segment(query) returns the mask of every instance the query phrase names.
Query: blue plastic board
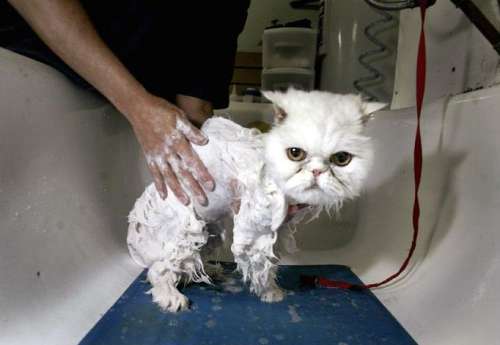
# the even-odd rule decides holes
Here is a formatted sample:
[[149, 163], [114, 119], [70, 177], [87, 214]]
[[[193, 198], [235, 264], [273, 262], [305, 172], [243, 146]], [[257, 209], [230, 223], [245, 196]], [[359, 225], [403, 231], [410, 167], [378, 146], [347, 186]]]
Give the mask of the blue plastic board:
[[339, 345], [378, 345], [383, 344], [403, 345], [416, 343], [395, 319], [370, 291], [354, 291], [334, 289], [300, 287], [300, 274], [314, 275], [357, 283], [361, 282], [346, 266], [281, 266], [278, 272], [278, 283], [289, 292], [284, 301], [271, 304], [263, 303], [245, 287], [237, 274], [233, 272], [234, 264], [224, 264], [224, 279], [212, 286], [201, 284], [192, 284], [182, 289], [192, 302], [191, 310], [175, 314], [162, 312], [151, 300], [151, 296], [146, 294], [150, 287], [143, 272], [83, 339], [80, 345], [116, 345], [120, 344], [141, 345], [202, 345], [206, 344], [229, 345], [265, 345], [269, 344], [304, 345], [326, 344]]

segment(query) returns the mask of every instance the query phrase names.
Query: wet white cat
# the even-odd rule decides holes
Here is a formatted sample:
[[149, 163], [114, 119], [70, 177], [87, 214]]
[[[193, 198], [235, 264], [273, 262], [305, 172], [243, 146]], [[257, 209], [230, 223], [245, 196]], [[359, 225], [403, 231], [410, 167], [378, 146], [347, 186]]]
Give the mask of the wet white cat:
[[338, 209], [343, 201], [357, 196], [367, 175], [372, 157], [371, 141], [363, 133], [363, 124], [367, 115], [383, 107], [383, 104], [363, 102], [360, 96], [333, 94], [319, 91], [305, 92], [291, 89], [286, 92], [266, 92], [265, 96], [275, 104], [275, 121], [272, 130], [264, 135], [223, 118], [216, 117], [206, 121], [201, 130], [209, 137], [209, 144], [194, 147], [216, 181], [216, 190], [208, 194], [209, 204], [206, 208], [195, 203], [185, 206], [172, 197], [163, 200], [151, 184], [137, 201], [129, 216], [128, 244], [131, 255], [137, 263], [148, 268], [148, 279], [152, 285], [151, 293], [154, 301], [164, 310], [176, 311], [188, 308], [188, 300], [176, 287], [181, 282], [211, 282], [204, 268], [203, 257], [224, 240], [224, 231], [218, 224], [223, 217], [230, 216], [234, 220], [232, 251], [239, 270], [252, 291], [267, 303], [283, 300], [284, 294], [274, 281], [278, 259], [275, 252], [276, 246], [290, 250], [294, 246], [292, 226], [302, 219], [305, 214], [317, 214], [324, 208]]

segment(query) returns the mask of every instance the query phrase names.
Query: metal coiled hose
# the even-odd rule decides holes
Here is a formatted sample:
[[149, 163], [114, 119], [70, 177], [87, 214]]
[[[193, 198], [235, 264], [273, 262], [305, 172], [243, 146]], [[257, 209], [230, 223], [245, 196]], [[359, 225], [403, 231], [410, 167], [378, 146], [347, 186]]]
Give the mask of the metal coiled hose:
[[377, 35], [391, 27], [397, 20], [390, 14], [384, 11], [377, 10], [375, 11], [384, 17], [371, 23], [364, 28], [364, 33], [368, 40], [378, 47], [376, 48], [365, 52], [358, 57], [358, 62], [371, 74], [369, 75], [355, 80], [353, 84], [357, 91], [368, 97], [368, 100], [373, 101], [377, 101], [378, 97], [372, 92], [368, 88], [374, 85], [382, 84], [385, 80], [385, 76], [377, 69], [372, 64], [375, 58], [383, 56], [388, 52], [388, 48], [382, 41], [377, 38]]
[[376, 8], [383, 10], [400, 10], [410, 8], [418, 7], [419, 5], [419, 1], [417, 0], [365, 0], [368, 4]]

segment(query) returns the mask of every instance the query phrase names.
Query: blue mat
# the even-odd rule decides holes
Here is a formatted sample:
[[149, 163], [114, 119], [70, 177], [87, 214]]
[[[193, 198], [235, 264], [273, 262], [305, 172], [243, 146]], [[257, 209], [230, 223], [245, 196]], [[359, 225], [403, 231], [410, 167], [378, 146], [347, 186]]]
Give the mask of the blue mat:
[[304, 345], [326, 344], [341, 345], [355, 345], [386, 344], [403, 345], [416, 343], [371, 292], [316, 288], [301, 288], [299, 278], [301, 274], [315, 275], [357, 283], [361, 282], [346, 266], [281, 266], [278, 273], [279, 285], [289, 291], [283, 302], [271, 304], [263, 303], [243, 285], [231, 264], [224, 264], [224, 280], [213, 285], [193, 284], [182, 290], [192, 302], [191, 310], [175, 314], [163, 313], [151, 300], [151, 296], [144, 293], [150, 289], [149, 283], [145, 282], [145, 273], [140, 275], [114, 305], [91, 330], [79, 345], [111, 345], [120, 344], [143, 345], [182, 345], [186, 344], [201, 345], [209, 344], [226, 345], [265, 345], [269, 344]]

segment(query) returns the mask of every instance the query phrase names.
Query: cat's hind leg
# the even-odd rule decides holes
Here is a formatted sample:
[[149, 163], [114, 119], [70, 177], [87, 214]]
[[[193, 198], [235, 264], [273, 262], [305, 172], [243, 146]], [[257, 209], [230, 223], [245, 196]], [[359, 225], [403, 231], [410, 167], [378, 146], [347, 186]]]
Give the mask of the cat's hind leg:
[[187, 284], [191, 282], [198, 282], [210, 283], [210, 280], [204, 270], [202, 259], [200, 253], [202, 247], [206, 244], [207, 238], [207, 234], [203, 229], [204, 223], [193, 216], [187, 219], [174, 237], [170, 239], [164, 238], [163, 242], [167, 243], [163, 249], [162, 259], [154, 262], [149, 266], [148, 279], [152, 286], [150, 291], [153, 296], [153, 301], [157, 303], [164, 311], [175, 312], [188, 309], [189, 305], [188, 299], [176, 287], [181, 283]]
[[147, 275], [148, 279], [152, 286], [151, 290], [148, 292], [152, 294], [153, 301], [159, 305], [162, 310], [170, 312], [176, 312], [186, 310], [189, 306], [189, 299], [176, 288], [182, 277], [182, 275], [169, 269], [170, 264], [163, 261], [157, 261], [149, 269]]
[[189, 300], [176, 288], [180, 284], [187, 284], [191, 282], [201, 283], [202, 282], [209, 284], [211, 283], [204, 269], [200, 253], [200, 248], [203, 244], [202, 240], [204, 236], [197, 236], [193, 234], [186, 234], [181, 241], [177, 240], [171, 248], [168, 259], [154, 262], [149, 268], [148, 273], [148, 279], [152, 286], [151, 293], [154, 301], [165, 311], [174, 312], [186, 310], [189, 306]]
[[153, 299], [163, 310], [173, 312], [188, 309], [188, 299], [176, 288], [180, 283], [199, 282], [211, 282], [204, 270], [200, 252], [208, 240], [208, 234], [205, 228], [205, 222], [196, 215], [192, 206], [188, 207], [181, 204], [173, 197], [163, 201], [158, 195], [154, 186], [150, 186], [137, 202], [129, 217], [129, 230], [127, 239], [130, 253], [134, 260], [140, 265], [148, 268], [148, 279], [152, 286], [151, 292]]

